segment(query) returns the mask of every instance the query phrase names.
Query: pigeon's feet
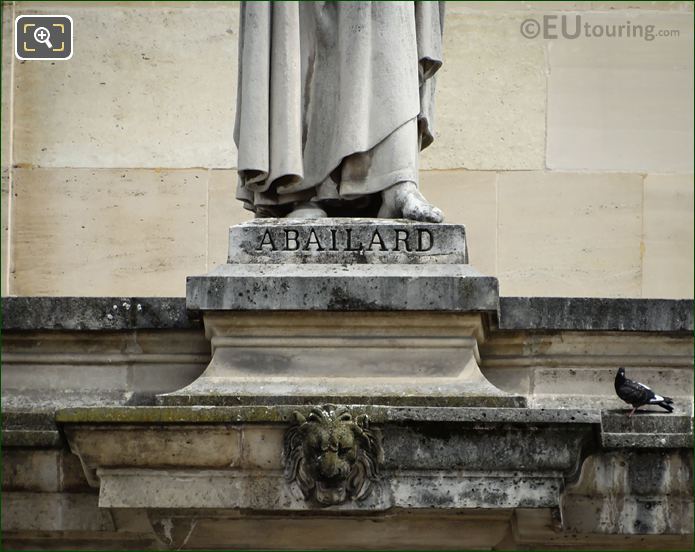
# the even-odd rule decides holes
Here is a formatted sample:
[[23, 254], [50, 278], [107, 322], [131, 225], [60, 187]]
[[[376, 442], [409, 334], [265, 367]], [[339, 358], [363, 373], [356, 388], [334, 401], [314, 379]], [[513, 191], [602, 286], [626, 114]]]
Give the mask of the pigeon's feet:
[[442, 223], [444, 218], [441, 210], [428, 202], [421, 193], [414, 182], [406, 181], [393, 185], [382, 192], [382, 205], [378, 214], [379, 218], [404, 218], [421, 222]]
[[296, 203], [293, 209], [285, 218], [311, 219], [322, 218], [326, 218], [327, 214], [317, 203], [311, 202]]

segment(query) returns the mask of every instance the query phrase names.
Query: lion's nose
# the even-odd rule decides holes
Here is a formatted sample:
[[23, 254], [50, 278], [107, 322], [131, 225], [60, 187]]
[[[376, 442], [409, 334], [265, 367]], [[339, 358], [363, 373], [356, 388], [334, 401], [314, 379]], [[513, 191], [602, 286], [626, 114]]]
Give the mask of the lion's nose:
[[321, 458], [320, 469], [322, 476], [326, 478], [331, 478], [343, 475], [343, 464], [340, 460], [335, 452], [327, 452]]

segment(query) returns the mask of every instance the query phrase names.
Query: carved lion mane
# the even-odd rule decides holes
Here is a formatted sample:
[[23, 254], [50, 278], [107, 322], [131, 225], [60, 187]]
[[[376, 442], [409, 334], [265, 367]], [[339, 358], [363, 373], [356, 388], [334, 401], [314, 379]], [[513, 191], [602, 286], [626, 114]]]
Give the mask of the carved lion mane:
[[339, 504], [349, 499], [362, 500], [368, 496], [378, 475], [378, 469], [384, 460], [379, 431], [369, 429], [367, 415], [358, 416], [354, 419], [346, 407], [328, 404], [320, 407], [313, 407], [307, 417], [298, 412], [294, 413], [295, 423], [285, 434], [285, 477], [290, 482], [296, 481], [307, 500], [312, 498], [322, 505]]

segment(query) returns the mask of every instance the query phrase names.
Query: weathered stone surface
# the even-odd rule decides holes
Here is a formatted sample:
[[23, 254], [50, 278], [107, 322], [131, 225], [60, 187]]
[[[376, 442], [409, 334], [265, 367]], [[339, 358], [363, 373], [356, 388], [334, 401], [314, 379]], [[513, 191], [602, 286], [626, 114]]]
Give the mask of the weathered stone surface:
[[310, 405], [319, 402], [344, 402], [350, 404], [376, 405], [380, 404], [399, 406], [407, 405], [431, 407], [440, 406], [473, 407], [521, 407], [527, 403], [524, 397], [500, 391], [488, 382], [458, 382], [453, 378], [403, 381], [397, 378], [382, 383], [376, 378], [367, 381], [356, 378], [323, 378], [319, 380], [310, 378], [256, 378], [249, 382], [241, 382], [232, 377], [219, 378], [202, 376], [194, 383], [179, 391], [158, 395], [157, 404], [168, 406], [217, 406], [246, 405], [273, 406], [290, 402], [302, 405]]
[[2, 478], [2, 491], [47, 492], [72, 491], [84, 491], [89, 489], [78, 457], [67, 450], [23, 447], [17, 448], [3, 441], [4, 448], [2, 458], [3, 465]]
[[383, 427], [385, 459], [384, 469], [398, 472], [404, 470], [424, 471], [433, 470], [452, 471], [463, 470], [480, 473], [482, 478], [484, 472], [531, 472], [539, 476], [563, 473], [570, 476], [576, 468], [583, 448], [591, 442], [591, 424], [574, 420], [567, 423], [546, 423], [535, 425], [510, 422], [448, 422], [443, 420], [436, 424], [410, 421], [397, 425]]
[[437, 75], [437, 101], [435, 115], [436, 141], [422, 153], [422, 166], [427, 169], [512, 170], [540, 169], [544, 167], [545, 141], [546, 81], [544, 44], [542, 40], [531, 41], [523, 37], [519, 31], [519, 26], [524, 17], [519, 14], [494, 12], [487, 6], [481, 10], [470, 11], [452, 2], [447, 8], [444, 36], [444, 63]]
[[[504, 470], [517, 461], [550, 463], [557, 469], [567, 470], [572, 467], [568, 450], [582, 445], [586, 433], [592, 425], [598, 430], [627, 436], [637, 431], [651, 434], [652, 448], [665, 447], [661, 440], [662, 435], [692, 433], [692, 417], [687, 415], [638, 414], [628, 419], [625, 413], [602, 413], [594, 410], [507, 408], [406, 407], [377, 405], [353, 407], [353, 413], [367, 415], [371, 423], [387, 428], [384, 432], [388, 467], [407, 466], [414, 469], [419, 465], [440, 469], [462, 462], [482, 468], [487, 464]], [[310, 407], [300, 405], [250, 406], [195, 406], [82, 408], [62, 410], [55, 415], [59, 424], [68, 426], [70, 435], [82, 428], [90, 428], [91, 441], [81, 441], [87, 446], [107, 447], [112, 456], [126, 454], [109, 447], [120, 425], [133, 433], [140, 433], [148, 442], [158, 437], [147, 427], [165, 425], [172, 442], [168, 445], [182, 451], [190, 444], [170, 437], [177, 434], [183, 435], [198, 424], [213, 428], [215, 424], [240, 424], [242, 434], [249, 431], [250, 438], [241, 437], [242, 447], [248, 447], [243, 456], [248, 458], [262, 452], [265, 447], [276, 448], [283, 434], [271, 428], [287, 427], [296, 411], [308, 415]], [[428, 453], [414, 451], [407, 445], [419, 439], [457, 449], [456, 457], [447, 458], [433, 451], [444, 449], [437, 445]], [[511, 455], [501, 450], [496, 455], [478, 454], [490, 447], [498, 439], [502, 442], [517, 442], [522, 455]], [[540, 455], [540, 450], [547, 446], [554, 446], [561, 440], [564, 452], [554, 455]], [[151, 460], [142, 459], [138, 465], [158, 464], [152, 460], [155, 448], [145, 449]], [[457, 448], [462, 437], [479, 448]], [[221, 427], [213, 432], [217, 439], [227, 440], [225, 431]], [[277, 469], [277, 464], [261, 463], [255, 467], [262, 469]], [[205, 456], [196, 455], [198, 465], [205, 465]], [[530, 432], [521, 440], [524, 431]], [[214, 462], [212, 456], [206, 462]]]
[[[58, 409], [76, 406], [95, 406], [151, 403], [155, 394], [175, 390], [190, 383], [202, 373], [210, 358], [210, 347], [201, 330], [179, 329], [152, 331], [148, 329], [113, 331], [109, 328], [91, 326], [92, 331], [54, 331], [6, 330], [3, 336], [3, 376], [2, 380], [3, 444], [7, 446], [55, 446], [61, 443], [61, 436], [54, 424], [53, 413]], [[149, 314], [138, 320], [122, 317], [119, 322], [125, 325], [131, 322], [148, 326], [152, 321]], [[178, 319], [164, 316], [165, 308], [158, 319], [164, 324], [178, 325]], [[36, 299], [23, 306], [30, 310], [33, 303], [50, 307], [53, 302]], [[64, 318], [48, 316], [47, 323], [62, 325]], [[77, 323], [87, 326], [91, 318], [76, 316]], [[104, 308], [104, 301], [95, 300], [91, 304]], [[26, 323], [19, 316], [15, 319], [20, 324]], [[13, 300], [5, 300], [6, 304], [13, 304]], [[106, 305], [113, 304], [110, 297]]]
[[[10, 290], [14, 295], [109, 296], [180, 296], [184, 294], [186, 275], [206, 270], [207, 171], [200, 169], [168, 170], [43, 168], [13, 168], [12, 228], [11, 239], [13, 270]], [[40, 62], [44, 68], [53, 67], [48, 63]]]
[[[693, 136], [691, 123], [693, 111], [693, 66], [691, 52], [693, 48], [693, 19], [684, 13], [632, 12], [628, 14], [617, 11], [586, 14], [582, 22], [600, 28], [614, 28], [628, 22], [635, 27], [650, 28], [654, 31], [653, 39], [581, 36], [574, 40], [547, 40], [548, 80], [547, 113], [547, 167], [556, 170], [614, 170], [630, 172], [659, 172], [691, 173], [693, 169]], [[658, 31], [676, 31], [670, 36], [657, 36]], [[579, 16], [571, 15], [568, 22], [569, 29], [574, 29], [574, 18]]]
[[187, 306], [189, 310], [346, 311], [484, 311], [497, 310], [497, 279], [481, 275], [468, 265], [464, 226], [443, 225], [373, 219], [328, 219], [310, 220], [260, 219], [230, 228], [229, 263], [218, 267], [207, 275], [189, 277], [187, 281]]
[[626, 416], [624, 412], [602, 411], [601, 416], [601, 441], [603, 446], [607, 448], [627, 448], [631, 449], [654, 448], [674, 449], [679, 448], [693, 448], [693, 420], [692, 413], [671, 415], [665, 416], [659, 413], [651, 413], [641, 412], [631, 417]]
[[[36, 321], [29, 317], [24, 324], [14, 305], [25, 302], [29, 311], [51, 298], [4, 299], [5, 324], [16, 329], [4, 333], [3, 369], [4, 444], [15, 446], [53, 446], [60, 443], [60, 435], [52, 421], [52, 412], [63, 407], [153, 403], [155, 394], [185, 387], [201, 374], [210, 358], [209, 344], [200, 329], [167, 335], [164, 327], [178, 324], [178, 318], [155, 312], [152, 317], [165, 333], [150, 332], [151, 319], [114, 320], [125, 325], [143, 325], [147, 331], [69, 333], [61, 331], [28, 332]], [[598, 410], [627, 408], [614, 394], [612, 381], [618, 366], [626, 366], [629, 374], [675, 398], [679, 413], [690, 413], [692, 391], [692, 344], [685, 326], [660, 325], [649, 325], [649, 320], [662, 319], [651, 313], [655, 300], [633, 302], [645, 306], [644, 325], [622, 326], [640, 331], [617, 331], [623, 317], [611, 312], [617, 302], [594, 299], [571, 299], [565, 317], [577, 331], [557, 331], [570, 326], [552, 318], [554, 299], [518, 299], [524, 308], [512, 327], [504, 326], [507, 303], [503, 299], [500, 313], [503, 331], [492, 331], [480, 346], [483, 373], [492, 384], [512, 395], [528, 397], [529, 404], [537, 407]], [[254, 317], [255, 338], [284, 335], [291, 341], [307, 332], [314, 335], [337, 323], [336, 337], [346, 340], [355, 333], [372, 338], [374, 323], [364, 319], [365, 327], [351, 330], [331, 312], [313, 322], [300, 312], [286, 320], [287, 313], [270, 312], [265, 316], [249, 311], [243, 315]], [[450, 347], [457, 331], [454, 318], [439, 323], [413, 326], [406, 313], [393, 313], [391, 318], [407, 335], [436, 336], [448, 339], [448, 347], [437, 349], [455, 366], [461, 355]], [[112, 299], [82, 298], [78, 304], [99, 313]], [[26, 378], [27, 366], [37, 365], [46, 378]], [[61, 329], [62, 316], [47, 316], [41, 323]], [[409, 361], [408, 348], [394, 345], [392, 351], [403, 359], [404, 366]], [[605, 319], [616, 326], [604, 325], [608, 333], [596, 333], [594, 322]], [[111, 330], [111, 325], [101, 326], [97, 317], [93, 324], [84, 320], [84, 328]], [[122, 374], [120, 390], [105, 386], [118, 373]], [[531, 314], [537, 300], [545, 313], [540, 321]], [[239, 347], [250, 347], [249, 334], [239, 333]], [[355, 369], [343, 356], [330, 362], [343, 362], [349, 373]], [[99, 366], [107, 366], [108, 380], [97, 377]], [[687, 304], [663, 302], [670, 310], [679, 305], [688, 315]], [[289, 348], [279, 358], [294, 358], [298, 350]], [[625, 314], [625, 323], [639, 319], [630, 309]], [[315, 387], [310, 395], [321, 401], [321, 388]], [[455, 405], [467, 401], [449, 394]], [[400, 344], [413, 345], [409, 337]], [[664, 338], [662, 332], [679, 334]], [[421, 368], [431, 365], [429, 361], [421, 363]], [[182, 307], [182, 298], [173, 302]], [[413, 313], [422, 321], [423, 313]], [[150, 300], [153, 310], [157, 300]], [[238, 312], [234, 320], [242, 321]]]
[[339, 550], [367, 550], [377, 547], [390, 550], [462, 550], [494, 550], [499, 542], [507, 542], [514, 516], [507, 512], [480, 509], [449, 513], [441, 510], [399, 510], [385, 514], [348, 516], [320, 515], [241, 517], [233, 514], [225, 516], [213, 513], [195, 516], [164, 510], [150, 512], [151, 522], [161, 541], [173, 549], [179, 549], [184, 542], [193, 549], [227, 549], [230, 542], [242, 550], [266, 548], [276, 550], [291, 548], [302, 550], [322, 549]]
[[[136, 394], [156, 391], [173, 390], [195, 377], [209, 361], [210, 355], [209, 345], [201, 331], [187, 330], [172, 330], [156, 332], [130, 330], [121, 332], [13, 332], [5, 337], [4, 348], [3, 401], [14, 402], [14, 395], [34, 395], [35, 406], [50, 403], [52, 399], [68, 398], [69, 393], [102, 394], [104, 400], [117, 393], [131, 397]], [[168, 374], [157, 383], [150, 376]]]
[[[27, 401], [25, 396], [16, 396], [14, 392], [3, 388], [2, 397], [2, 441], [3, 447], [58, 447], [62, 445], [64, 440], [55, 423], [54, 416], [57, 404], [52, 408], [46, 408], [44, 404]], [[70, 405], [91, 406], [77, 401], [68, 401]]]
[[[100, 506], [115, 508], [235, 508], [289, 512], [315, 510], [316, 506], [307, 503], [297, 489], [285, 485], [282, 473], [267, 473], [260, 477], [249, 474], [210, 472], [180, 472], [168, 473], [162, 470], [127, 470], [105, 469], [99, 471], [103, 482], [100, 493]], [[457, 476], [443, 471], [433, 471], [427, 474], [419, 473], [411, 474], [400, 472], [389, 481], [375, 488], [371, 496], [362, 501], [320, 507], [324, 511], [383, 511], [392, 508], [430, 508], [449, 509], [482, 508], [547, 507], [555, 506], [559, 499], [561, 481], [553, 477], [544, 477], [533, 474], [527, 476], [494, 473]]]
[[[10, 248], [9, 207], [10, 203], [9, 199], [11, 184], [11, 173], [12, 169], [8, 167], [1, 167], [0, 172], [0, 246], [2, 250], [0, 253], [1, 257], [2, 268], [0, 274], [0, 291], [3, 297], [8, 295], [9, 269], [11, 259]], [[4, 133], [7, 125], [3, 125], [3, 133]]]
[[642, 297], [671, 298], [692, 297], [695, 260], [693, 198], [695, 186], [691, 175], [648, 175], [644, 182], [644, 251], [642, 265]]
[[[693, 328], [692, 300], [579, 298], [569, 297], [503, 297], [499, 299], [498, 317], [500, 330], [595, 331], [675, 332], [690, 332]], [[185, 298], [175, 297], [2, 297], [3, 330], [118, 330], [141, 329], [186, 329], [203, 328], [202, 320], [199, 312], [186, 310]]]
[[374, 311], [497, 311], [498, 279], [480, 275], [476, 270], [466, 265], [268, 265], [227, 265], [218, 267], [206, 276], [189, 277], [187, 281], [187, 307], [191, 310], [271, 310]]
[[467, 264], [468, 260], [465, 229], [462, 225], [417, 223], [405, 220], [329, 218], [316, 220], [260, 219], [234, 226], [229, 229], [229, 249], [228, 262], [234, 264], [301, 264], [308, 263], [349, 265], [354, 264]]
[[[170, 405], [303, 404], [371, 404], [487, 406], [520, 406], [526, 403], [522, 397], [500, 392], [483, 377], [478, 367], [477, 341], [483, 338], [485, 314], [409, 311], [397, 313], [377, 311], [335, 312], [301, 312], [281, 311], [242, 312], [214, 311], [204, 313], [206, 333], [211, 342], [214, 355], [204, 373], [189, 386], [174, 392], [158, 395], [157, 403]], [[427, 265], [400, 265], [421, 267]]]
[[[238, 428], [220, 424], [212, 426], [200, 425], [179, 428], [172, 426], [142, 428], [120, 425], [113, 427], [95, 427], [85, 432], [73, 427], [66, 429], [71, 448], [81, 459], [85, 466], [92, 468], [108, 466], [138, 466], [230, 468], [238, 465], [241, 452], [241, 434]], [[94, 447], [95, 442], [100, 446]]]
[[419, 186], [426, 198], [443, 211], [446, 223], [465, 225], [469, 263], [475, 267], [484, 275], [497, 276], [497, 173], [489, 171], [449, 170], [438, 170], [436, 171], [421, 171]]
[[[471, 1], [462, 3], [453, 3], [448, 10], [458, 13], [464, 14], [480, 10], [496, 12], [522, 12], [533, 13], [538, 11], [538, 4], [530, 2], [521, 3], [513, 1], [501, 1], [491, 4], [486, 1]], [[556, 12], [569, 11], [610, 10], [627, 9], [628, 5], [621, 1], [551, 1], [540, 4], [544, 12]], [[688, 13], [693, 11], [692, 5], [685, 1], [660, 1], [642, 1], [638, 3], [634, 2], [629, 4], [629, 9], [635, 12], [645, 12], [649, 14], [651, 10], [664, 11], [670, 11]]]
[[2, 508], [2, 532], [17, 531], [30, 531], [35, 532], [46, 531], [101, 531], [114, 530], [113, 522], [108, 512], [98, 507], [98, 497], [90, 493], [44, 493], [22, 492], [3, 493]]
[[[2, 61], [1, 74], [2, 87], [0, 116], [3, 122], [1, 130], [0, 143], [0, 157], [2, 160], [2, 169], [8, 168], [12, 164], [11, 153], [11, 138], [12, 128], [10, 123], [11, 119], [12, 104], [11, 100], [12, 96], [12, 73], [14, 62], [13, 28], [14, 20], [14, 6], [7, 6], [2, 11]], [[7, 205], [3, 203], [3, 212]], [[5, 242], [3, 242], [3, 249], [5, 246]], [[5, 288], [3, 288], [3, 295], [5, 292]]]
[[187, 312], [184, 298], [175, 297], [2, 297], [3, 330], [99, 330], [104, 331], [142, 329], [177, 329], [202, 328], [202, 321], [195, 314]]
[[[283, 443], [285, 431], [285, 426], [273, 425], [254, 424], [245, 426], [241, 434], [241, 443], [242, 447], [240, 467], [247, 469], [278, 470], [283, 469]], [[233, 415], [228, 419], [234, 419]]]
[[[339, 510], [381, 510], [394, 507], [455, 509], [472, 508], [552, 507], [558, 505], [563, 475], [571, 475], [576, 469], [583, 450], [591, 440], [594, 431], [587, 421], [537, 412], [536, 419], [546, 421], [533, 423], [515, 422], [519, 415], [529, 420], [523, 409], [489, 409], [482, 413], [473, 411], [467, 421], [460, 419], [462, 409], [395, 409], [381, 406], [372, 408], [350, 407], [349, 411], [363, 421], [369, 420], [369, 427], [383, 436], [384, 466], [382, 476], [374, 479], [372, 492], [362, 500], [331, 506]], [[287, 406], [270, 409], [222, 409], [206, 410], [236, 421], [234, 426], [183, 423], [183, 414], [193, 421], [205, 408], [177, 409], [179, 415], [164, 422], [145, 423], [145, 418], [156, 419], [168, 409], [131, 410], [138, 424], [107, 422], [106, 411], [91, 412], [92, 418], [101, 418], [101, 422], [89, 423], [75, 411], [63, 413], [60, 418], [72, 447], [100, 481], [100, 505], [106, 507], [151, 508], [247, 508], [259, 510], [299, 511], [317, 509], [317, 504], [306, 500], [293, 481], [286, 481], [277, 462], [248, 461], [267, 457], [268, 451], [280, 451], [284, 431], [270, 431], [267, 420], [257, 426], [258, 414], [308, 415], [309, 407]], [[244, 462], [239, 465], [225, 456], [220, 464], [220, 452], [229, 449], [227, 430], [238, 427]], [[258, 427], [264, 430], [265, 439], [246, 439], [245, 433], [254, 434]], [[139, 453], [135, 456], [129, 443], [140, 443]], [[401, 414], [396, 421], [388, 421], [395, 411]], [[497, 415], [496, 421], [486, 421], [486, 414]], [[274, 428], [288, 428], [286, 423]], [[417, 422], [413, 414], [421, 414]]]
[[[68, 2], [53, 8], [81, 23], [75, 34], [76, 63], [16, 63], [14, 73], [15, 97], [14, 162], [50, 167], [130, 167], [179, 168], [202, 167], [230, 168], [236, 165], [236, 153], [233, 138], [236, 80], [238, 6], [234, 3], [148, 4], [76, 5]], [[46, 14], [47, 5], [17, 4], [17, 13], [30, 13], [37, 8]]]
[[693, 328], [693, 300], [635, 299], [570, 298], [552, 297], [500, 297], [499, 328], [505, 330], [534, 330], [611, 331], [691, 332]]
[[3, 446], [10, 447], [58, 447], [63, 445], [64, 441], [59, 431], [55, 428], [46, 430], [3, 428], [2, 435]]
[[223, 170], [209, 170], [208, 175], [207, 229], [207, 271], [211, 270], [216, 266], [227, 262], [228, 252], [228, 234], [230, 226], [253, 220], [253, 213], [243, 208], [243, 203], [236, 199], [235, 194], [238, 178], [236, 170], [230, 169]]
[[692, 415], [693, 373], [692, 369], [693, 347], [691, 332], [661, 332], [605, 330], [567, 331], [553, 329], [550, 325], [548, 329], [526, 331], [513, 329], [492, 332], [481, 346], [481, 369], [486, 378], [497, 387], [510, 393], [525, 394], [532, 408], [562, 408], [598, 410], [623, 409], [627, 415], [629, 407], [616, 396], [613, 383], [619, 366], [625, 368], [629, 377], [658, 389], [661, 394], [674, 398], [677, 414]]
[[692, 534], [693, 518], [693, 458], [691, 450], [679, 450], [640, 451], [622, 450], [591, 455], [584, 463], [579, 480], [567, 488], [563, 502], [563, 518], [568, 532], [632, 535], [637, 534]]
[[2, 487], [3, 491], [13, 490], [18, 491], [43, 492], [56, 492], [60, 489], [59, 461], [60, 451], [54, 450], [4, 449], [2, 455]]
[[643, 176], [636, 174], [614, 174], [566, 173], [554, 171], [517, 171], [500, 173], [497, 180], [498, 200], [498, 246], [497, 275], [501, 283], [501, 295], [600, 297], [639, 297], [641, 293], [641, 260]]
[[[255, 432], [259, 423], [263, 429], [269, 424], [286, 424], [290, 422], [295, 411], [303, 412], [307, 407], [297, 405], [251, 406], [197, 406], [193, 407], [177, 406], [137, 406], [78, 408], [59, 410], [54, 417], [60, 424], [144, 424], [224, 423], [229, 422], [255, 424], [248, 426]], [[449, 407], [407, 407], [376, 405], [360, 405], [360, 411], [368, 415], [371, 421], [377, 424], [415, 422], [419, 423], [432, 422], [462, 423], [467, 422], [474, 424], [485, 422], [505, 424], [596, 424], [600, 422], [600, 412], [591, 410], [511, 408], [489, 408], [483, 407], [472, 409]]]
[[[163, 405], [272, 405], [287, 403], [309, 405], [324, 402], [363, 404], [438, 406], [512, 407], [526, 405], [523, 397], [502, 392], [477, 375], [458, 376], [446, 375], [427, 377], [416, 374], [405, 375], [392, 372], [379, 374], [328, 375], [320, 372], [312, 375], [298, 375], [292, 371], [270, 375], [246, 375], [237, 367], [225, 369], [216, 364], [209, 375], [205, 374], [190, 385], [178, 391], [158, 395], [157, 403]], [[420, 355], [414, 355], [412, 350], [406, 350], [413, 360], [422, 360]], [[223, 372], [224, 376], [213, 375]], [[240, 349], [239, 354], [244, 355], [244, 351]]]
[[[666, 527], [672, 532], [688, 533], [692, 516], [692, 465], [682, 453], [656, 452], [657, 447], [683, 448], [687, 445], [663, 442], [664, 433], [692, 431], [692, 419], [687, 416], [637, 416], [633, 418], [584, 410], [508, 408], [436, 408], [365, 406], [349, 408], [353, 415], [364, 415], [383, 437], [384, 465], [370, 495], [363, 500], [328, 506], [328, 510], [347, 512], [378, 512], [392, 509], [462, 511], [469, 509], [559, 508], [569, 517], [564, 531], [654, 535]], [[307, 416], [310, 408], [289, 405], [272, 407], [140, 407], [60, 411], [58, 418], [73, 448], [82, 456], [100, 488], [99, 506], [117, 508], [179, 509], [178, 517], [200, 517], [189, 509], [241, 509], [293, 513], [327, 508], [306, 500], [294, 482], [287, 482], [282, 473], [281, 452], [285, 429], [297, 411]], [[637, 428], [648, 442], [642, 445], [651, 450], [638, 455], [630, 441], [617, 445], [604, 442], [604, 429], [625, 436]], [[619, 466], [602, 452], [593, 455], [605, 464], [595, 473], [591, 461], [579, 472], [587, 452], [618, 446], [627, 447]], [[228, 431], [233, 428], [238, 435], [234, 458], [227, 467], [227, 458], [220, 460], [218, 452], [229, 449]], [[619, 518], [607, 520], [593, 511], [619, 511]], [[561, 499], [563, 487], [578, 478], [580, 482]], [[140, 444], [137, 456], [127, 443]], [[647, 501], [655, 511], [641, 511]], [[664, 516], [672, 519], [664, 526]]]

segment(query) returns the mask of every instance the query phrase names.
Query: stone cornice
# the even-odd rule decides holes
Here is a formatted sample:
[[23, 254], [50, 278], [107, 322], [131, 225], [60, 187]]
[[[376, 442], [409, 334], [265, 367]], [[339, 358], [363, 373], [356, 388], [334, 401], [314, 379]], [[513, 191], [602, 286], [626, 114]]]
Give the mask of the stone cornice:
[[[496, 329], [508, 331], [597, 331], [693, 333], [693, 299], [639, 299], [607, 298], [531, 297], [500, 297]], [[185, 297], [2, 297], [2, 326], [5, 331], [27, 331], [46, 330], [69, 331], [106, 331], [156, 329], [203, 329], [202, 319], [194, 312], [187, 311]]]

